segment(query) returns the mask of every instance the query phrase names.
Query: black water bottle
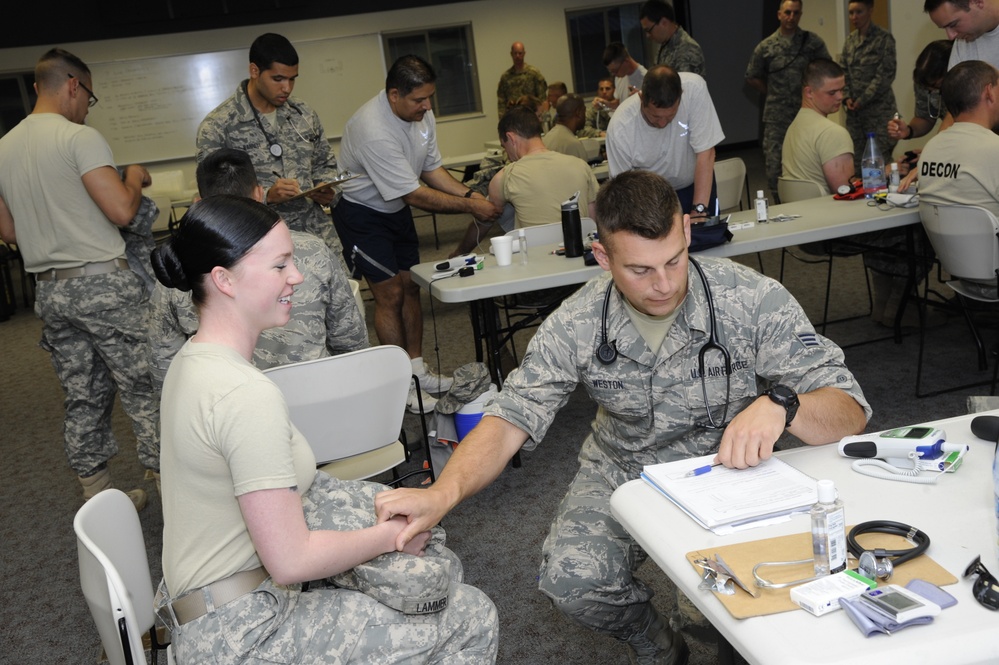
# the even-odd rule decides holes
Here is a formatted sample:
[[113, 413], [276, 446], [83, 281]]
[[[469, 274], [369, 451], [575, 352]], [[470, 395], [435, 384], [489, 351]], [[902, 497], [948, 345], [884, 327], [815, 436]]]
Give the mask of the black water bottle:
[[579, 257], [583, 255], [583, 247], [581, 223], [578, 202], [578, 190], [571, 198], [561, 204], [561, 219], [565, 257]]

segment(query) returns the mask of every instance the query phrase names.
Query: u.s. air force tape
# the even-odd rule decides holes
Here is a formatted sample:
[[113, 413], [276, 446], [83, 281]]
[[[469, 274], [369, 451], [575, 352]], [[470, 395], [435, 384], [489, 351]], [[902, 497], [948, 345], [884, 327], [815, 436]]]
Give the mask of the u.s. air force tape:
[[391, 551], [332, 578], [332, 582], [338, 587], [359, 591], [398, 611], [411, 615], [435, 613], [447, 608], [450, 585], [450, 562], [443, 559], [430, 559]]

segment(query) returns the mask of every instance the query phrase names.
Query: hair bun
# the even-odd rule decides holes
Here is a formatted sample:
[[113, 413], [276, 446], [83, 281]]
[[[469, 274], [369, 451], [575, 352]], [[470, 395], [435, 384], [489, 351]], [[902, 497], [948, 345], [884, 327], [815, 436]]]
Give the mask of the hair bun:
[[165, 286], [183, 291], [190, 291], [191, 289], [187, 276], [180, 262], [173, 249], [171, 241], [154, 249], [150, 257], [156, 278]]

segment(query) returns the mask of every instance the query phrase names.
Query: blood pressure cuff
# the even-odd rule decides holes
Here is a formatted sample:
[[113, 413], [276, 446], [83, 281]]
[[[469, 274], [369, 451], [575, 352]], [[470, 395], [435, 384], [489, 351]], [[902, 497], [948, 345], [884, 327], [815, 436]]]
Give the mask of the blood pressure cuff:
[[[463, 569], [459, 559], [445, 545], [446, 536], [443, 529], [434, 526], [422, 557], [399, 552], [383, 554], [329, 579], [335, 587], [359, 591], [398, 611], [408, 614], [424, 614], [437, 612], [447, 608], [451, 583], [460, 583], [463, 578]], [[380, 484], [361, 481], [345, 481], [333, 478], [318, 470], [312, 485], [302, 498], [303, 508], [309, 530], [329, 530], [346, 531], [372, 527], [377, 523], [374, 507], [374, 498], [377, 493], [391, 488]]]
[[866, 638], [876, 634], [892, 634], [900, 630], [911, 626], [932, 623], [934, 617], [930, 616], [918, 617], [902, 623], [897, 622], [869, 607], [862, 601], [858, 599], [839, 598], [839, 605], [846, 613]]
[[691, 238], [689, 252], [695, 252], [717, 246], [729, 241], [733, 238], [733, 234], [729, 231], [727, 220], [723, 220], [715, 216], [703, 222], [691, 223]]

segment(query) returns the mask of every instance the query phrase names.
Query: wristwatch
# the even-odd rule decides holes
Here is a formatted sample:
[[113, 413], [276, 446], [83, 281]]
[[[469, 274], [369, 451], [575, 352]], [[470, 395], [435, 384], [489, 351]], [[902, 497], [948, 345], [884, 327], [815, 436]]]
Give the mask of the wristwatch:
[[799, 399], [795, 391], [784, 385], [778, 383], [764, 393], [770, 400], [782, 406], [786, 409], [786, 414], [785, 427], [789, 426], [795, 417], [800, 404]]
[[698, 203], [692, 207], [691, 212], [703, 215], [707, 213], [707, 206], [702, 203]]

